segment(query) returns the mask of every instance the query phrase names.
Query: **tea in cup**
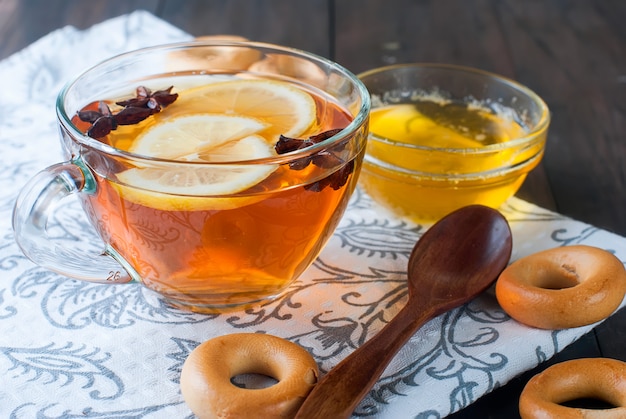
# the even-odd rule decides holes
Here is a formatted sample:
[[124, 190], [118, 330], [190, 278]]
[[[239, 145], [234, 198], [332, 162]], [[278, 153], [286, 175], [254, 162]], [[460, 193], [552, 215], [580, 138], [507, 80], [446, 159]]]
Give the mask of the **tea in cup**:
[[[25, 186], [14, 209], [14, 227], [17, 243], [33, 262], [69, 277], [103, 283], [141, 282], [175, 306], [200, 312], [222, 311], [261, 302], [278, 296], [314, 261], [340, 220], [357, 182], [365, 149], [370, 104], [368, 91], [353, 74], [329, 60], [285, 47], [250, 42], [200, 41], [142, 49], [109, 59], [82, 74], [62, 90], [56, 103], [62, 145], [68, 161], [45, 169]], [[54, 212], [64, 210], [51, 204], [76, 193], [86, 213], [104, 243], [103, 255], [80, 253], [57, 247], [46, 234], [46, 221]], [[303, 62], [312, 73], [301, 72]]]

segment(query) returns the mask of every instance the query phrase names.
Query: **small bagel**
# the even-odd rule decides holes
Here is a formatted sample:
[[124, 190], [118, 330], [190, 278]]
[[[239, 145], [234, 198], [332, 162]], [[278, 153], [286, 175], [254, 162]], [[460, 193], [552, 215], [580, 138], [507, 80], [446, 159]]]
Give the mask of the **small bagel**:
[[[626, 418], [626, 363], [614, 359], [598, 358], [586, 358], [562, 362], [552, 366], [531, 378], [521, 393], [519, 403], [519, 409], [522, 419], [557, 418], [561, 419], [604, 418]], [[600, 400], [616, 407], [608, 409], [590, 409], [567, 407], [563, 403], [585, 398]]]
[[620, 305], [626, 292], [626, 271], [621, 261], [609, 252], [595, 247], [583, 245], [574, 245], [542, 251], [520, 259], [508, 266], [501, 274], [496, 283], [496, 297], [503, 310], [514, 319], [529, 326], [545, 329], [558, 329], [578, 327], [594, 323], [610, 316]]
[[217, 34], [215, 35], [208, 35], [198, 36], [194, 38], [194, 40], [201, 41], [226, 41], [245, 42], [250, 40], [245, 37], [237, 35], [227, 34]]
[[[183, 365], [180, 381], [182, 395], [186, 403], [199, 419], [218, 418], [284, 418], [293, 417], [308, 394], [316, 383], [319, 374], [317, 364], [311, 355], [303, 348], [289, 341], [272, 335], [252, 333], [241, 333], [222, 336], [206, 341], [193, 350]], [[230, 381], [234, 376], [245, 374], [262, 374], [276, 379], [278, 383], [270, 387], [259, 389], [247, 389], [238, 387]]]
[[[171, 53], [168, 62], [168, 70], [173, 71], [204, 70], [245, 70], [252, 64], [261, 59], [261, 53], [254, 49], [240, 46], [220, 45], [212, 45], [209, 43], [205, 46], [198, 46]], [[249, 40], [247, 38], [235, 35], [209, 35], [196, 37], [195, 41], [218, 42], [244, 42]]]
[[328, 84], [329, 76], [316, 64], [301, 58], [285, 54], [269, 54], [264, 58], [254, 63], [249, 67], [249, 71], [256, 72], [283, 75], [306, 82], [312, 86], [323, 87]]

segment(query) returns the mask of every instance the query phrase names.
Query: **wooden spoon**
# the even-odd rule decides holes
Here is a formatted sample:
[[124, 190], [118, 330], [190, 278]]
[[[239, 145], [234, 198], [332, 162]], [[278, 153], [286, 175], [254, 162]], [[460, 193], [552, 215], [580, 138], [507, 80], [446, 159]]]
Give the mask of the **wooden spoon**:
[[442, 313], [472, 300], [491, 285], [506, 266], [510, 258], [512, 247], [511, 231], [506, 220], [498, 211], [479, 205], [472, 205], [453, 212], [432, 226], [415, 245], [408, 263], [408, 302], [392, 320], [376, 335], [343, 360], [318, 382], [297, 413], [296, 418], [305, 419], [347, 418], [376, 382], [392, 358], [414, 333], [429, 320]]

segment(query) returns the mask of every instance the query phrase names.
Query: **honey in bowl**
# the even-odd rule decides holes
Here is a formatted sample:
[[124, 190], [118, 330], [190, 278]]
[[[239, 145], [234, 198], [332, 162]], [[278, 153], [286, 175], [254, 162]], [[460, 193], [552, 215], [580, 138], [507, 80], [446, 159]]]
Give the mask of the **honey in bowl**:
[[[487, 89], [470, 93], [464, 86], [472, 86], [482, 79], [483, 85], [502, 83], [496, 76], [475, 70], [451, 66], [423, 65], [402, 65], [373, 70], [359, 76], [372, 93], [374, 107], [370, 115], [370, 134], [367, 151], [360, 180], [362, 186], [375, 201], [399, 215], [418, 222], [432, 222], [465, 205], [480, 204], [496, 208], [518, 191], [529, 171], [538, 165], [543, 154], [548, 122], [548, 110], [536, 95], [531, 95], [532, 100], [522, 101], [520, 92], [516, 91], [516, 99], [505, 89]], [[430, 73], [443, 74], [444, 78], [429, 78]], [[504, 86], [511, 90], [514, 86], [507, 80]]]

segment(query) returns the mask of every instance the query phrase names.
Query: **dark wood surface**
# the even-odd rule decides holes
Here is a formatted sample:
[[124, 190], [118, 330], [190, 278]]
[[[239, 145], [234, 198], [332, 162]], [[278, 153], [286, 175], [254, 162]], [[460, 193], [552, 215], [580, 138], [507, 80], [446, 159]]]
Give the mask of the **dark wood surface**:
[[[523, 199], [621, 235], [626, 234], [626, 1], [620, 0], [334, 0], [128, 0], [124, 1], [44, 0], [0, 0], [0, 60], [16, 52], [51, 31], [67, 25], [84, 28], [109, 18], [140, 9], [146, 10], [194, 35], [237, 34], [255, 40], [281, 44], [307, 50], [330, 58], [357, 72], [386, 64], [406, 62], [441, 62], [467, 65], [502, 74], [529, 86], [545, 99], [553, 114], [545, 157], [540, 167], [533, 171], [518, 194]], [[531, 376], [554, 362], [585, 356], [602, 356], [626, 360], [626, 311], [622, 310], [551, 360], [479, 400], [452, 418], [518, 418], [517, 401], [524, 384]]]

